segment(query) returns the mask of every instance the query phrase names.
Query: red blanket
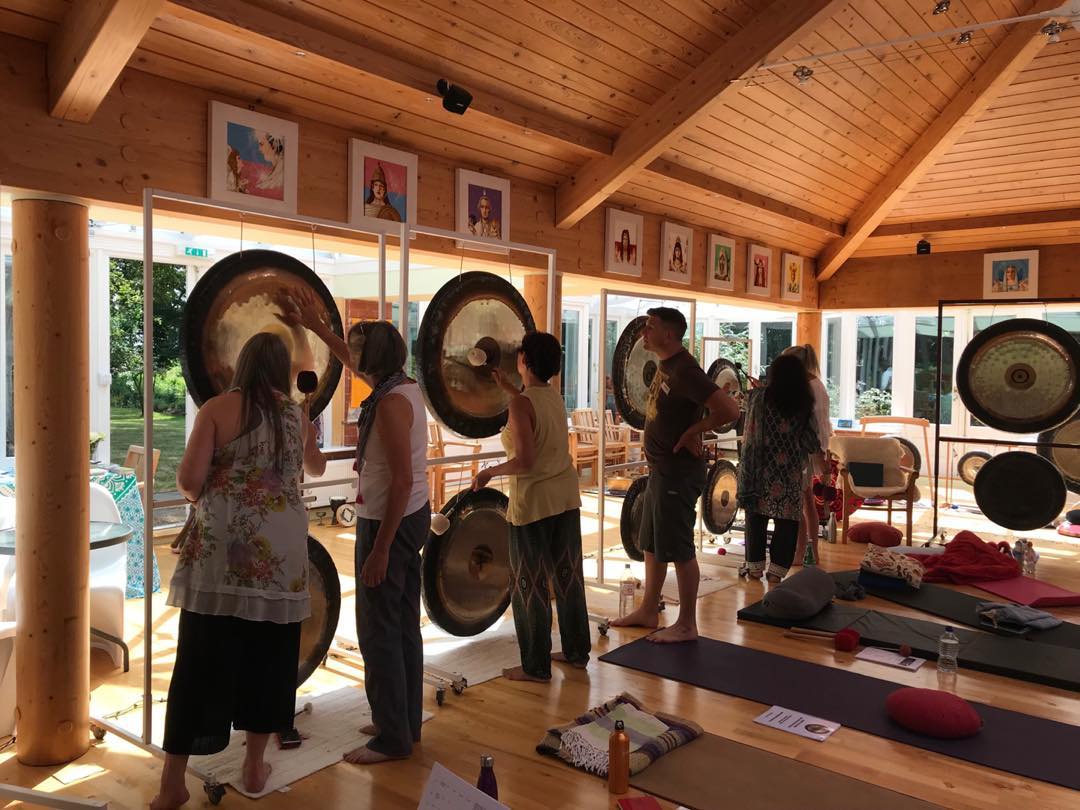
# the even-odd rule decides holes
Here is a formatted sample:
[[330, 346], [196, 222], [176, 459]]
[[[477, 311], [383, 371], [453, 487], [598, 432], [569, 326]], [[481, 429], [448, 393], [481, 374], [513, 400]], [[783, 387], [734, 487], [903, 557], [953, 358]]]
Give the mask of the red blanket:
[[918, 558], [926, 570], [923, 582], [947, 582], [962, 584], [1008, 579], [1019, 576], [1021, 572], [1020, 565], [1011, 555], [1003, 553], [996, 545], [984, 542], [970, 531], [961, 531], [946, 545], [944, 553], [937, 555], [925, 555]]

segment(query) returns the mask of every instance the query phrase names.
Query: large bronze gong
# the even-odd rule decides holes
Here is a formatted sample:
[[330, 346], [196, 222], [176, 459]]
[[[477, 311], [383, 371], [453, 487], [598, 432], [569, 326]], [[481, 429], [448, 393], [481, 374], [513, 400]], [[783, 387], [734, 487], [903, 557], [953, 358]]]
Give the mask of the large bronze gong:
[[511, 598], [512, 574], [509, 553], [509, 524], [506, 518], [508, 498], [497, 490], [486, 488], [475, 492], [470, 490], [456, 495], [441, 510], [451, 523], [442, 535], [430, 534], [423, 556], [423, 599], [427, 614], [439, 627], [457, 636], [471, 636], [483, 632], [505, 613]]
[[527, 304], [515, 288], [501, 277], [485, 272], [467, 272], [447, 283], [433, 297], [421, 322], [416, 343], [418, 382], [432, 413], [453, 432], [472, 438], [493, 436], [507, 423], [510, 396], [492, 380], [492, 372], [499, 368], [513, 385], [520, 386], [521, 380], [516, 369], [517, 353], [524, 335], [536, 328]]
[[1058, 427], [1042, 432], [1038, 438], [1039, 443], [1076, 445], [1076, 448], [1061, 448], [1049, 447], [1042, 444], [1037, 448], [1039, 454], [1053, 463], [1063, 475], [1068, 489], [1080, 494], [1080, 415], [1075, 415], [1069, 421]]
[[648, 316], [639, 316], [631, 321], [622, 332], [614, 350], [611, 373], [616, 407], [625, 421], [635, 428], [643, 429], [645, 425], [646, 411], [649, 389], [658, 368], [659, 360], [655, 354], [644, 347], [643, 332]]
[[1035, 530], [1046, 526], [1058, 517], [1065, 505], [1067, 490], [1062, 475], [1050, 461], [1035, 453], [1012, 451], [999, 454], [986, 461], [974, 481], [974, 494], [977, 504], [984, 515], [995, 523], [1006, 528], [1019, 531]]
[[301, 685], [321, 665], [334, 639], [339, 617], [341, 599], [340, 582], [335, 564], [326, 549], [313, 537], [308, 536], [308, 583], [312, 614], [302, 622], [297, 686]]
[[[230, 388], [237, 356], [248, 339], [259, 332], [272, 331], [282, 336], [292, 353], [295, 373], [305, 350], [310, 350], [319, 384], [311, 398], [311, 416], [319, 414], [329, 402], [337, 386], [342, 366], [322, 341], [302, 327], [288, 328], [276, 315], [283, 313], [279, 301], [292, 290], [305, 289], [313, 293], [325, 308], [326, 320], [337, 335], [342, 336], [342, 323], [332, 296], [321, 280], [303, 263], [289, 255], [267, 250], [247, 250], [229, 255], [212, 266], [197, 282], [186, 303], [180, 328], [181, 362], [189, 393], [197, 405]], [[295, 376], [293, 372], [293, 396], [299, 403], [304, 397], [295, 387]]]
[[1064, 329], [1045, 321], [1030, 319], [1013, 319], [995, 324], [980, 332], [966, 347], [959, 361], [956, 378], [957, 387], [964, 404], [974, 416], [990, 427], [1015, 433], [1035, 433], [1058, 426], [1075, 413], [1080, 405], [1080, 344]]
[[716, 462], [710, 470], [702, 496], [702, 514], [704, 526], [713, 534], [722, 535], [729, 531], [738, 512], [737, 491], [737, 467], [729, 461], [721, 459]]
[[741, 434], [741, 427], [745, 405], [746, 379], [739, 365], [725, 358], [718, 358], [709, 366], [708, 375], [718, 387], [736, 400], [740, 410], [740, 416], [735, 420], [718, 428], [718, 432], [723, 433], [734, 430]]
[[645, 475], [634, 480], [625, 495], [620, 517], [620, 537], [624, 550], [629, 558], [639, 562], [644, 560], [644, 555], [638, 544], [638, 536], [642, 521], [642, 515], [644, 503], [644, 495], [649, 476]]

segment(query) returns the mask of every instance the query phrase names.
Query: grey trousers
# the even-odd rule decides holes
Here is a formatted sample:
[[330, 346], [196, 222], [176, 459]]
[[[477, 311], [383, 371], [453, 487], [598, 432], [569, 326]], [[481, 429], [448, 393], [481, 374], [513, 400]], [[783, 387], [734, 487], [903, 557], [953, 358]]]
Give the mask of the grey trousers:
[[372, 548], [381, 522], [368, 519], [358, 519], [355, 550], [357, 583], [356, 616], [359, 643], [365, 666], [365, 689], [378, 735], [368, 743], [368, 748], [388, 756], [408, 756], [421, 734], [423, 686], [423, 649], [420, 627], [421, 553], [430, 532], [430, 505], [426, 505], [403, 519], [391, 545], [386, 578], [377, 588], [369, 588], [359, 579], [363, 564]]

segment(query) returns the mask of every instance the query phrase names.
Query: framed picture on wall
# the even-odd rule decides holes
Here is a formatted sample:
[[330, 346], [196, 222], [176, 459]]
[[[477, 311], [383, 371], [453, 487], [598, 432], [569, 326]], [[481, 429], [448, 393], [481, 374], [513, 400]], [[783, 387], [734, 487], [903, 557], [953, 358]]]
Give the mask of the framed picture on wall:
[[295, 214], [297, 209], [298, 145], [298, 124], [211, 100], [209, 113], [208, 152], [208, 195], [213, 199], [253, 209], [282, 214]]
[[1038, 296], [1038, 250], [984, 254], [983, 299], [1033, 298]]
[[665, 221], [662, 225], [660, 260], [660, 279], [678, 283], [689, 284], [691, 280], [692, 270], [693, 230], [687, 227]]
[[608, 208], [606, 216], [605, 272], [636, 277], [641, 277], [643, 248], [642, 242], [643, 228], [643, 216], [612, 208]]
[[796, 301], [802, 301], [804, 261], [803, 257], [789, 253], [782, 253], [781, 300]]
[[350, 138], [349, 149], [349, 223], [360, 226], [366, 220], [380, 220], [397, 223], [404, 222], [416, 224], [416, 216], [418, 189], [418, 159], [416, 155], [392, 148]]
[[[463, 169], [458, 169], [456, 187], [456, 231], [481, 239], [508, 240], [510, 231], [510, 180]], [[483, 249], [479, 245], [465, 245], [477, 249]]]
[[734, 279], [735, 269], [734, 264], [736, 243], [734, 239], [718, 235], [710, 234], [708, 240], [708, 249], [706, 262], [707, 270], [706, 280], [708, 288], [730, 291], [734, 291]]
[[754, 244], [750, 244], [748, 248], [747, 275], [747, 292], [754, 295], [769, 296], [771, 288], [772, 258], [772, 249]]

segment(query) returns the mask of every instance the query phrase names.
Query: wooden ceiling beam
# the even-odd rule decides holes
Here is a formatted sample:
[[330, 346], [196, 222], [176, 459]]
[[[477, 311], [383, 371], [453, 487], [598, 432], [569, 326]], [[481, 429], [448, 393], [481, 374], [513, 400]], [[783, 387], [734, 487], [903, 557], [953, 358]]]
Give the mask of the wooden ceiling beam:
[[869, 238], [915, 235], [926, 236], [995, 228], [1002, 229], [1024, 226], [1080, 224], [1080, 208], [1070, 208], [1034, 211], [1026, 211], [970, 217], [886, 224], [880, 226], [872, 232]]
[[[347, 73], [355, 82], [374, 81], [393, 84], [397, 92], [405, 91], [428, 98], [437, 97], [436, 84], [439, 77], [454, 81], [452, 76], [441, 77], [424, 68], [376, 51], [356, 42], [245, 0], [171, 0], [166, 3], [165, 13], [219, 30], [264, 37], [289, 46], [310, 59], [323, 60], [333, 69]], [[504, 129], [509, 125], [527, 132], [537, 133], [577, 147], [594, 155], [609, 155], [613, 148], [612, 140], [603, 134], [584, 128], [553, 115], [484, 93], [477, 93], [466, 115], [486, 118], [494, 126]]]
[[79, 0], [73, 3], [49, 42], [47, 61], [50, 114], [55, 117], [83, 123], [89, 122], [161, 9], [164, 0]]
[[[1039, 32], [1049, 20], [1039, 19], [1017, 24], [964, 85], [958, 93], [856, 211], [846, 225], [844, 235], [829, 245], [818, 258], [818, 280], [830, 279], [876, 229], [946, 151], [950, 149], [1043, 48], [1048, 39]], [[1033, 14], [1051, 11], [1061, 6], [1060, 0], [1036, 0], [1026, 13]]]
[[725, 97], [740, 92], [739, 80], [751, 74], [770, 54], [786, 52], [821, 22], [848, 4], [843, 0], [775, 0], [769, 6], [729, 39], [620, 135], [610, 156], [593, 159], [556, 191], [556, 224], [562, 228], [571, 227], [618, 189], [635, 174], [658, 158]]

